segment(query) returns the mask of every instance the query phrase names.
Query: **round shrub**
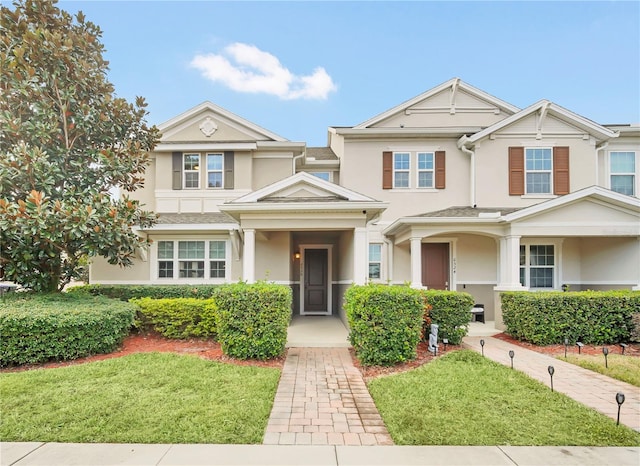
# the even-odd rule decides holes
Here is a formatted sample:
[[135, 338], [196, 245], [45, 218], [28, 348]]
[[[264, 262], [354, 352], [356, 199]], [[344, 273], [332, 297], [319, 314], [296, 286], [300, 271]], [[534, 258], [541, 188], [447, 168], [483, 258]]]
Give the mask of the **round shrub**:
[[70, 360], [94, 354], [111, 352], [118, 348], [134, 323], [135, 309], [131, 304], [100, 297], [82, 296], [71, 296], [66, 294], [44, 295], [18, 294], [13, 296], [4, 296], [0, 301], [0, 366], [18, 365], [53, 361]]
[[131, 300], [139, 309], [139, 315], [143, 326], [149, 326], [164, 336], [170, 338], [184, 339], [192, 337], [202, 338], [215, 336], [216, 332], [215, 316], [216, 312], [216, 307], [213, 299], [180, 298], [164, 299], [141, 298]]

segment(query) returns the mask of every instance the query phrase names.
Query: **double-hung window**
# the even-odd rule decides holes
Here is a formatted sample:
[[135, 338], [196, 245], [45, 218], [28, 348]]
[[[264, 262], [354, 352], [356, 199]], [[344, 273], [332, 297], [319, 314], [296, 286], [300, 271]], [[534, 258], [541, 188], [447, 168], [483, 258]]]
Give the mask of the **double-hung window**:
[[610, 182], [611, 190], [623, 194], [631, 196], [635, 196], [636, 172], [636, 167], [635, 152], [628, 151], [626, 152], [610, 152]]
[[207, 186], [210, 188], [223, 188], [224, 186], [223, 180], [224, 166], [224, 155], [221, 153], [217, 153], [213, 154], [207, 154]]
[[555, 278], [555, 249], [554, 245], [520, 245], [520, 283], [524, 286], [531, 288], [554, 288]]
[[200, 154], [194, 154], [188, 153], [183, 155], [184, 189], [198, 189], [200, 186]]
[[227, 242], [223, 240], [206, 241], [202, 240], [182, 240], [178, 241], [168, 240], [163, 240], [157, 242], [158, 266], [158, 279], [188, 279], [226, 278]]
[[417, 153], [418, 183], [418, 188], [434, 188], [434, 153], [419, 152]]
[[552, 174], [552, 148], [526, 148], [525, 153], [526, 194], [551, 194], [553, 185]]
[[381, 264], [382, 258], [381, 254], [382, 248], [382, 244], [376, 243], [370, 243], [369, 246], [369, 271], [368, 275], [369, 279], [381, 279], [381, 268], [382, 270]]
[[410, 170], [410, 152], [395, 152], [393, 155], [394, 159], [393, 166], [393, 172], [394, 188], [409, 188]]

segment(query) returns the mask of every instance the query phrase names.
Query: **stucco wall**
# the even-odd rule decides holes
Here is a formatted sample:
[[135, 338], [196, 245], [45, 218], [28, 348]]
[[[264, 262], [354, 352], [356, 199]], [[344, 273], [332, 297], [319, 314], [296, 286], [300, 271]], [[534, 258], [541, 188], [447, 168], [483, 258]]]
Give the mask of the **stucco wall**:
[[256, 235], [255, 268], [255, 280], [280, 281], [288, 282], [292, 263], [292, 256], [290, 253], [290, 233], [287, 231], [276, 231], [272, 232], [268, 232], [266, 236]]

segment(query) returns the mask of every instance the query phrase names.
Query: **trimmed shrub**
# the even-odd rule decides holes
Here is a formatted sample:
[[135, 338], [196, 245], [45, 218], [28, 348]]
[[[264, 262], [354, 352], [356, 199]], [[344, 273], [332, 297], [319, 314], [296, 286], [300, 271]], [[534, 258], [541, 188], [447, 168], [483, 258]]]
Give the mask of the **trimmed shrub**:
[[17, 365], [76, 359], [94, 354], [111, 352], [117, 349], [133, 324], [136, 308], [130, 304], [101, 297], [81, 296], [70, 296], [65, 294], [47, 295], [19, 294], [4, 296], [0, 301], [0, 366]]
[[630, 341], [635, 342], [640, 342], [640, 312], [635, 312], [632, 317], [632, 328], [630, 334]]
[[350, 328], [350, 341], [360, 362], [364, 365], [391, 365], [413, 359], [417, 356], [417, 346], [420, 340], [423, 318], [424, 303], [420, 291], [407, 287], [370, 284], [363, 286], [352, 286], [346, 291], [344, 306]]
[[169, 298], [197, 298], [204, 299], [211, 298], [215, 290], [219, 285], [109, 285], [93, 284], [73, 287], [68, 290], [68, 294], [79, 294], [84, 295], [103, 296], [124, 301], [128, 301], [132, 299], [145, 297], [158, 299]]
[[501, 294], [503, 319], [507, 333], [515, 338], [538, 345], [561, 344], [566, 337], [572, 345], [579, 340], [586, 344], [611, 344], [629, 340], [633, 327], [633, 314], [640, 312], [640, 292], [624, 291], [608, 291], [604, 292], [586, 291], [584, 292], [506, 292]]
[[229, 356], [240, 359], [259, 359], [263, 360], [279, 356], [284, 352], [287, 339], [287, 331], [291, 316], [292, 293], [291, 288], [287, 286], [259, 282], [254, 284], [240, 283], [220, 286], [215, 290], [214, 299], [217, 306], [216, 321], [219, 342], [224, 353]]
[[166, 299], [138, 298], [130, 301], [139, 308], [139, 317], [144, 327], [151, 327], [164, 336], [170, 338], [185, 339], [193, 337], [206, 338], [215, 336], [216, 332], [215, 318], [216, 307], [213, 299], [180, 298]]
[[467, 335], [469, 323], [471, 318], [471, 309], [474, 303], [474, 299], [470, 294], [463, 292], [436, 290], [423, 290], [421, 292], [430, 308], [425, 314], [429, 321], [425, 318], [425, 327], [423, 331], [425, 336], [429, 334], [429, 326], [431, 323], [438, 324], [438, 336], [440, 340], [447, 338], [450, 344], [458, 345], [462, 342], [462, 338]]

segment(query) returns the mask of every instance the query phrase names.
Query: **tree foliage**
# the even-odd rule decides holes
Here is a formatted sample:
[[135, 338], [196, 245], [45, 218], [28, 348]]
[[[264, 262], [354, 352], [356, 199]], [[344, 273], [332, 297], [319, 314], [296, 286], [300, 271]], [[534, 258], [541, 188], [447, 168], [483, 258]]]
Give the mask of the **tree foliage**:
[[145, 100], [139, 96], [133, 104], [115, 96], [114, 86], [107, 80], [108, 62], [104, 60], [100, 27], [86, 20], [81, 12], [74, 16], [57, 8], [53, 0], [19, 0], [12, 9], [3, 6], [0, 11], [0, 192], [0, 262], [6, 279], [38, 291], [58, 290], [75, 277], [82, 259], [98, 255], [106, 257], [109, 263], [129, 266], [138, 249], [145, 246], [143, 239], [132, 230], [132, 226], [149, 227], [156, 221], [154, 215], [142, 209], [140, 203], [125, 196], [113, 200], [109, 190], [131, 192], [142, 187], [149, 152], [160, 138], [157, 128], [148, 126], [145, 119], [147, 114]]

